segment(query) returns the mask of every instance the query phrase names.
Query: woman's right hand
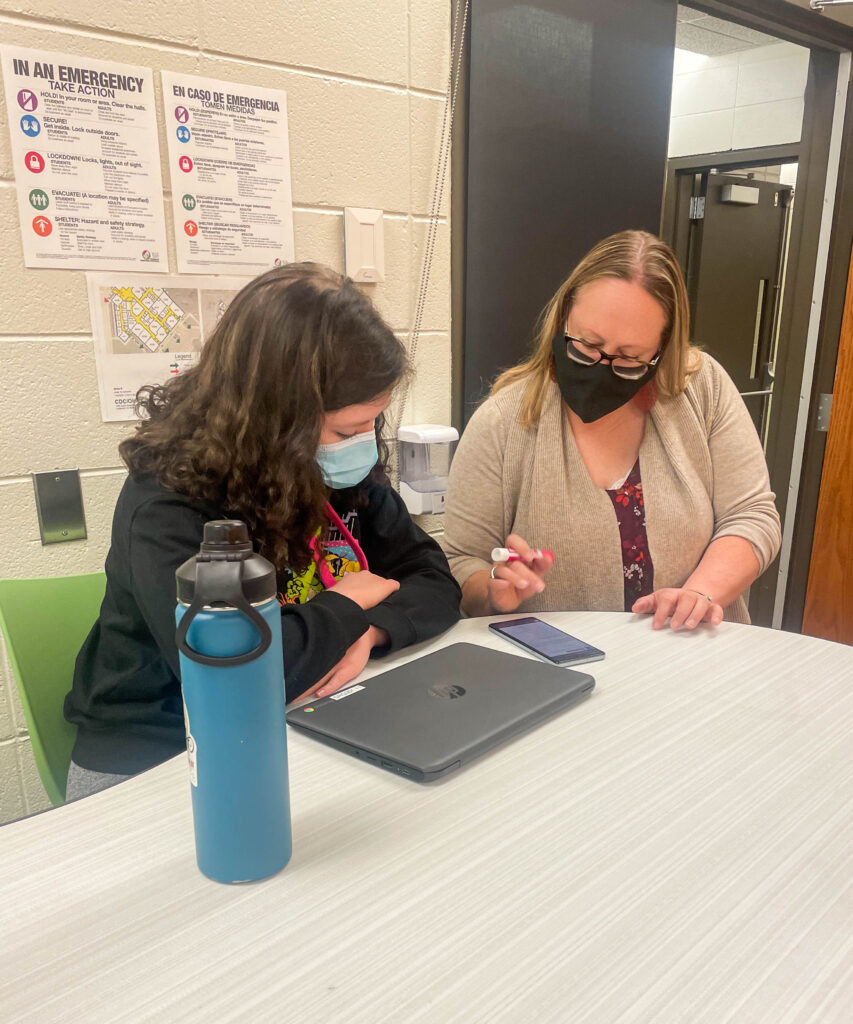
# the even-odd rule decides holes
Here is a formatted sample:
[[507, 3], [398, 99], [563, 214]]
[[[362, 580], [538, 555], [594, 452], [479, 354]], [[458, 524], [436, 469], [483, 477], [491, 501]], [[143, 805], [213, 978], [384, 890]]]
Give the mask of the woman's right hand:
[[382, 577], [368, 571], [360, 571], [355, 573], [347, 573], [335, 586], [333, 592], [346, 596], [357, 604], [365, 611], [378, 605], [399, 589], [400, 585], [398, 581]]
[[519, 535], [511, 534], [506, 538], [505, 546], [514, 550], [521, 558], [516, 561], [496, 564], [491, 575], [485, 573], [485, 601], [482, 610], [474, 614], [503, 614], [515, 611], [523, 601], [545, 590], [545, 578], [554, 563], [551, 557], [534, 557], [530, 545]]

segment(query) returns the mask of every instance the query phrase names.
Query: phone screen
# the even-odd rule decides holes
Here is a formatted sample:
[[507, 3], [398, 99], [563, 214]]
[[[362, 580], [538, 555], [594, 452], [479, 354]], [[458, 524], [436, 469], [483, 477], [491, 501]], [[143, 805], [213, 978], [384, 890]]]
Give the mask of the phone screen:
[[582, 655], [589, 652], [598, 653], [597, 649], [555, 627], [536, 618], [528, 618], [492, 624], [491, 628], [505, 636], [535, 650], [548, 659], [559, 660], [571, 660], [573, 655]]

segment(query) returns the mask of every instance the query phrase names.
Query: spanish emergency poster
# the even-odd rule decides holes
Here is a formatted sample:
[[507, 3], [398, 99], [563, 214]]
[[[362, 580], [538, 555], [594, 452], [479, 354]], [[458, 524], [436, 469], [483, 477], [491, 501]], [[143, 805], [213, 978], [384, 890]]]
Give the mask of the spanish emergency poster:
[[153, 77], [151, 69], [14, 46], [0, 46], [25, 266], [39, 268], [96, 269], [144, 268], [167, 271], [168, 261]]
[[135, 404], [138, 390], [145, 385], [160, 385], [197, 364], [204, 343], [221, 318], [234, 295], [247, 283], [248, 279], [216, 277], [183, 277], [132, 273], [110, 274], [89, 273], [87, 283], [103, 421], [136, 420]]
[[178, 266], [179, 273], [224, 273], [252, 275], [293, 260], [293, 228], [286, 92], [174, 73], [161, 70]]

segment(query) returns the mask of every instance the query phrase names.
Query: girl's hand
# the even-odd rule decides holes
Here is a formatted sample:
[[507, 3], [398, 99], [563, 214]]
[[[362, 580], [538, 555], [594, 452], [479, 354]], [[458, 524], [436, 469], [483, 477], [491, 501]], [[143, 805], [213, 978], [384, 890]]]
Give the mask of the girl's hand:
[[631, 608], [635, 614], [653, 613], [652, 629], [661, 629], [669, 618], [671, 628], [676, 629], [683, 625], [688, 629], [693, 629], [700, 623], [704, 621], [715, 627], [723, 621], [723, 609], [720, 605], [699, 592], [684, 588], [665, 588], [638, 599]]
[[532, 550], [526, 541], [518, 535], [510, 534], [506, 540], [505, 546], [512, 549], [520, 556], [520, 560], [496, 564], [492, 571], [492, 577], [487, 582], [487, 594], [494, 613], [507, 613], [516, 610], [523, 601], [545, 589], [545, 577], [553, 565], [553, 559], [547, 556], [538, 558], [533, 557]]
[[398, 581], [382, 577], [368, 571], [360, 571], [353, 573], [347, 573], [333, 588], [334, 593], [342, 594], [356, 603], [365, 611], [379, 604], [400, 588]]
[[371, 625], [366, 632], [353, 643], [335, 667], [316, 683], [296, 699], [302, 699], [309, 696], [324, 697], [335, 692], [356, 678], [366, 666], [373, 646], [387, 646], [390, 642], [387, 632]]

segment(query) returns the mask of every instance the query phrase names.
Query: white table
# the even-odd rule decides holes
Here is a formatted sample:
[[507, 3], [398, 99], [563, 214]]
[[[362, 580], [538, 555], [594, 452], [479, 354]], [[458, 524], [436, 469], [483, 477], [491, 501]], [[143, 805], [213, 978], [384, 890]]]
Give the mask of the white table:
[[[607, 612], [542, 616], [608, 651], [606, 661], [590, 667], [599, 682], [593, 697], [432, 787], [416, 785], [289, 732], [295, 853], [284, 873], [259, 884], [229, 887], [206, 880], [195, 867], [188, 781], [182, 757], [93, 798], [0, 829], [0, 1021], [7, 1022], [260, 1022], [562, 1022], [850, 1023], [853, 1015], [853, 649], [800, 636], [729, 624], [692, 634], [650, 630], [649, 620]], [[470, 620], [419, 652], [461, 639], [492, 645], [484, 620]]]

